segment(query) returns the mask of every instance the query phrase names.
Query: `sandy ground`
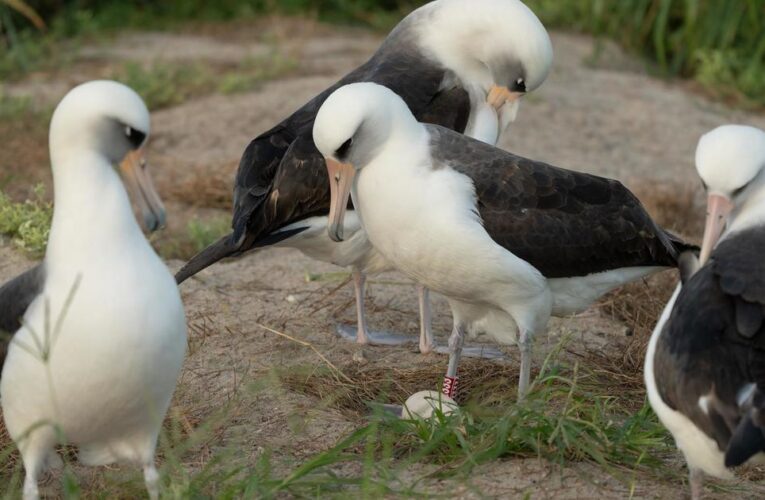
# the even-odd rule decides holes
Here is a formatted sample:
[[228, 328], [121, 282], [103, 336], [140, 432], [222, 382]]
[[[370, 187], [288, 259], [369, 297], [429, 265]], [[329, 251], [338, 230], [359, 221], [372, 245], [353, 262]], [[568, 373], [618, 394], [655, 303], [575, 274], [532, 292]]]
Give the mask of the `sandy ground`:
[[[184, 459], [188, 467], [195, 468], [218, 449], [236, 447], [236, 460], [252, 464], [267, 448], [280, 463], [304, 459], [329, 447], [362, 421], [361, 416], [339, 411], [327, 403], [273, 383], [276, 371], [323, 369], [325, 363], [310, 347], [268, 331], [263, 325], [308, 343], [338, 367], [356, 366], [401, 368], [445, 365], [445, 356], [421, 356], [412, 348], [360, 347], [335, 339], [334, 324], [355, 320], [350, 284], [335, 290], [344, 278], [329, 274], [318, 280], [306, 281], [306, 275], [337, 272], [338, 268], [311, 260], [292, 250], [274, 248], [205, 271], [182, 286], [190, 330], [190, 350], [173, 411], [193, 428], [228, 402], [233, 408], [217, 437], [196, 455]], [[256, 28], [211, 28], [182, 33], [137, 33], [83, 47], [71, 71], [44, 72], [7, 86], [8, 93], [31, 95], [39, 105], [52, 104], [73, 84], [109, 72], [105, 69], [126, 60], [234, 62], [263, 53], [275, 45], [300, 61], [297, 70], [288, 77], [265, 83], [256, 91], [232, 95], [211, 94], [153, 114], [153, 132], [148, 154], [161, 192], [168, 201], [170, 231], [180, 231], [190, 214], [228, 216], [225, 210], [185, 204], [176, 194], [177, 187], [200, 177], [229, 184], [242, 151], [251, 138], [265, 130], [368, 57], [382, 38], [364, 31], [332, 28], [302, 21], [281, 21]], [[608, 44], [600, 44], [587, 37], [554, 33], [555, 65], [548, 82], [522, 104], [520, 115], [502, 146], [514, 152], [565, 167], [616, 177], [641, 191], [667, 183], [700, 194], [692, 163], [694, 147], [700, 134], [722, 123], [739, 122], [765, 127], [765, 117], [728, 109], [690, 90], [686, 84], [653, 78], [635, 61]], [[457, 497], [530, 496], [534, 498], [628, 498], [631, 488], [590, 466], [576, 464], [562, 468], [531, 459], [499, 461], [478, 467], [469, 479], [427, 481], [427, 490]], [[395, 273], [372, 279], [367, 302], [371, 327], [416, 333], [417, 321], [415, 290]], [[572, 332], [585, 349], [621, 348], [626, 341], [625, 327], [594, 309], [575, 318], [552, 321], [549, 338], [538, 338], [536, 354], [541, 358], [563, 332]], [[636, 479], [635, 498], [682, 498], [687, 492], [682, 484]], [[24, 171], [13, 182], [47, 178], [47, 155], [41, 143], [24, 159]], [[32, 264], [6, 243], [0, 246], [0, 283]], [[444, 300], [435, 297], [435, 328], [442, 343], [452, 322]], [[6, 151], [0, 169], [19, 169], [19, 159]], [[99, 472], [81, 472], [86, 483], [98, 484]], [[422, 389], [437, 387], [440, 379], [422, 380]], [[171, 260], [168, 265], [175, 270], [183, 263]], [[507, 348], [511, 360], [518, 360], [515, 350]]]

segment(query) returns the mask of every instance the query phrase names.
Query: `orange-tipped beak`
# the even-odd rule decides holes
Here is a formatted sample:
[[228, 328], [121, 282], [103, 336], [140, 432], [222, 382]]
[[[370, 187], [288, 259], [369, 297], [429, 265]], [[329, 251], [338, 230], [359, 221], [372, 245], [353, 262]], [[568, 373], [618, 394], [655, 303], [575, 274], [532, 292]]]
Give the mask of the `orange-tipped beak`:
[[127, 155], [120, 165], [120, 171], [124, 181], [135, 201], [141, 209], [145, 230], [152, 232], [165, 225], [165, 209], [148, 172], [148, 167], [142, 149], [136, 149]]
[[515, 101], [525, 94], [522, 92], [515, 92], [511, 91], [505, 86], [492, 85], [487, 97], [487, 103], [498, 110], [506, 103]]
[[730, 213], [733, 209], [734, 205], [728, 197], [720, 194], [709, 194], [708, 198], [706, 222], [699, 261], [701, 265], [705, 264], [724, 230]]
[[334, 241], [338, 242], [343, 241], [343, 236], [344, 218], [353, 180], [355, 173], [354, 167], [348, 163], [341, 163], [330, 158], [326, 158], [326, 162], [330, 183], [331, 200], [328, 225], [328, 233], [330, 238]]

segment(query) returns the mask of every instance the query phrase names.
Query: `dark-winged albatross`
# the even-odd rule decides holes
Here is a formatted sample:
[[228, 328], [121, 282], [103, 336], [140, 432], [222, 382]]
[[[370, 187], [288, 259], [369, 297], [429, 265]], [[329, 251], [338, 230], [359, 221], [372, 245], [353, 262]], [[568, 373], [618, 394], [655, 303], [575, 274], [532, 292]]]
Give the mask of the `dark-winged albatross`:
[[448, 298], [456, 325], [449, 343], [452, 350], [444, 391], [451, 397], [464, 334], [484, 332], [501, 344], [516, 342], [516, 327], [520, 330], [521, 368], [519, 391], [522, 396], [529, 385], [531, 337], [546, 327], [550, 315], [566, 315], [583, 310], [609, 290], [666, 267], [676, 266], [678, 249], [686, 246], [657, 226], [631, 192], [617, 181], [563, 169], [528, 160], [438, 126], [418, 123], [399, 96], [384, 87], [367, 82], [345, 86], [331, 95], [318, 112], [314, 127], [314, 142], [326, 158], [332, 190], [329, 233], [334, 240], [343, 238], [337, 229], [342, 223], [349, 192], [372, 245], [390, 262], [413, 279]]
[[[195, 256], [176, 276], [179, 283], [222, 258], [238, 255], [254, 248], [281, 241], [281, 246], [292, 246], [315, 258], [353, 267], [358, 311], [357, 342], [368, 343], [364, 314], [364, 273], [388, 267], [367, 242], [362, 230], [357, 227], [344, 235], [356, 242], [350, 255], [326, 237], [325, 229], [330, 196], [324, 161], [314, 145], [311, 133], [316, 112], [329, 94], [347, 83], [367, 81], [384, 85], [400, 95], [419, 120], [444, 126], [494, 144], [502, 132], [516, 116], [520, 96], [537, 88], [548, 75], [552, 59], [552, 49], [548, 34], [536, 16], [519, 0], [437, 0], [417, 9], [398, 24], [371, 59], [309, 102], [275, 127], [253, 140], [243, 154], [235, 182], [233, 232]], [[421, 351], [430, 350], [429, 302], [424, 287], [420, 294], [420, 308], [422, 312]], [[292, 237], [299, 231], [307, 231], [312, 236]], [[396, 340], [380, 335], [375, 339], [384, 342]], [[377, 262], [380, 266], [366, 267], [369, 262]]]
[[708, 193], [707, 217], [701, 253], [702, 268], [690, 277], [686, 275], [667, 306], [651, 337], [645, 363], [645, 379], [650, 402], [662, 422], [673, 435], [688, 464], [692, 498], [701, 498], [704, 473], [720, 478], [732, 478], [730, 469], [754, 458], [765, 459], [765, 333], [765, 132], [752, 127], [728, 125], [713, 130], [700, 138], [696, 154], [696, 166]]
[[50, 148], [54, 187], [54, 214], [44, 262], [0, 288], [0, 328], [11, 334], [0, 381], [0, 400], [7, 429], [20, 450], [26, 472], [23, 494], [25, 499], [38, 498], [37, 478], [44, 468], [61, 464], [54, 448], [62, 439], [79, 447], [78, 460], [87, 465], [102, 465], [124, 460], [142, 465], [150, 498], [158, 498], [159, 478], [153, 459], [162, 421], [169, 405], [184, 358], [186, 342], [185, 316], [177, 286], [170, 272], [146, 240], [137, 223], [115, 165], [121, 163], [120, 170], [142, 206], [147, 229], [155, 229], [164, 223], [164, 209], [151, 182], [141, 150], [149, 133], [149, 113], [140, 97], [125, 85], [109, 81], [93, 81], [72, 89], [55, 109], [50, 126]]

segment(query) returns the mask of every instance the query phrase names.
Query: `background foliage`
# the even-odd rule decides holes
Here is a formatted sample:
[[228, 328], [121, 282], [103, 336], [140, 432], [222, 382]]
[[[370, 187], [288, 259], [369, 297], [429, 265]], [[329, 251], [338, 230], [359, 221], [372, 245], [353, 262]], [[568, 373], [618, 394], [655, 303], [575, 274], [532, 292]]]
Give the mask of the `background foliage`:
[[[662, 74], [694, 78], [712, 93], [748, 106], [765, 105], [765, 3], [761, 0], [526, 0], [547, 26], [611, 37], [624, 47], [649, 57]], [[408, 11], [424, 2], [420, 0], [220, 0], [213, 2], [202, 0], [46, 0], [0, 0], [0, 48], [6, 49], [0, 64], [0, 76], [8, 76], [34, 66], [35, 59], [45, 57], [46, 43], [63, 38], [91, 35], [126, 28], [158, 29], [192, 21], [214, 21], [243, 20], [272, 12], [307, 15], [331, 22], [363, 24], [378, 29], [387, 29]], [[41, 24], [19, 5], [33, 9], [49, 27], [44, 35], [34, 27]]]

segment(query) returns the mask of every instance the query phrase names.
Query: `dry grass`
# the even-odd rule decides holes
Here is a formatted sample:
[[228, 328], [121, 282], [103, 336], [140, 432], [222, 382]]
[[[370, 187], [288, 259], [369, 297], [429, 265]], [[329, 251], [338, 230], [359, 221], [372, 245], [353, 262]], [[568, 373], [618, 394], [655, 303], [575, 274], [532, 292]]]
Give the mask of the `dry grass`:
[[[599, 307], [602, 313], [621, 322], [628, 328], [630, 340], [619, 356], [597, 352], [579, 353], [594, 370], [613, 382], [618, 387], [643, 392], [643, 364], [649, 339], [659, 317], [679, 280], [676, 271], [666, 271], [625, 286], [605, 296], [600, 302]], [[703, 231], [704, 213], [700, 188], [694, 185], [644, 181], [636, 181], [629, 184], [631, 189], [640, 200], [657, 223], [688, 241], [697, 241]]]
[[[280, 379], [286, 388], [318, 398], [329, 405], [342, 411], [348, 416], [353, 417], [369, 413], [367, 401], [382, 401], [402, 404], [410, 395], [429, 386], [436, 389], [442, 380], [445, 367], [443, 363], [434, 363], [427, 365], [423, 364], [409, 368], [392, 368], [384, 366], [349, 365], [341, 367], [344, 377], [330, 370], [303, 372], [292, 369], [279, 373]], [[460, 386], [457, 400], [462, 403], [470, 400], [480, 392], [485, 392], [489, 384], [495, 394], [514, 394], [517, 389], [518, 370], [516, 366], [471, 359], [463, 359], [460, 364]], [[353, 381], [348, 382], [345, 377]]]
[[638, 198], [655, 221], [662, 227], [692, 241], [700, 240], [703, 229], [705, 212], [703, 204], [702, 188], [699, 182], [692, 182], [677, 183], [639, 179], [634, 179], [627, 182], [628, 187]]
[[230, 211], [232, 207], [232, 185], [233, 173], [237, 167], [228, 163], [214, 168], [207, 167], [195, 169], [189, 178], [179, 183], [174, 182], [163, 185], [163, 191], [169, 199], [184, 203], [192, 207], [213, 208], [223, 209]]

